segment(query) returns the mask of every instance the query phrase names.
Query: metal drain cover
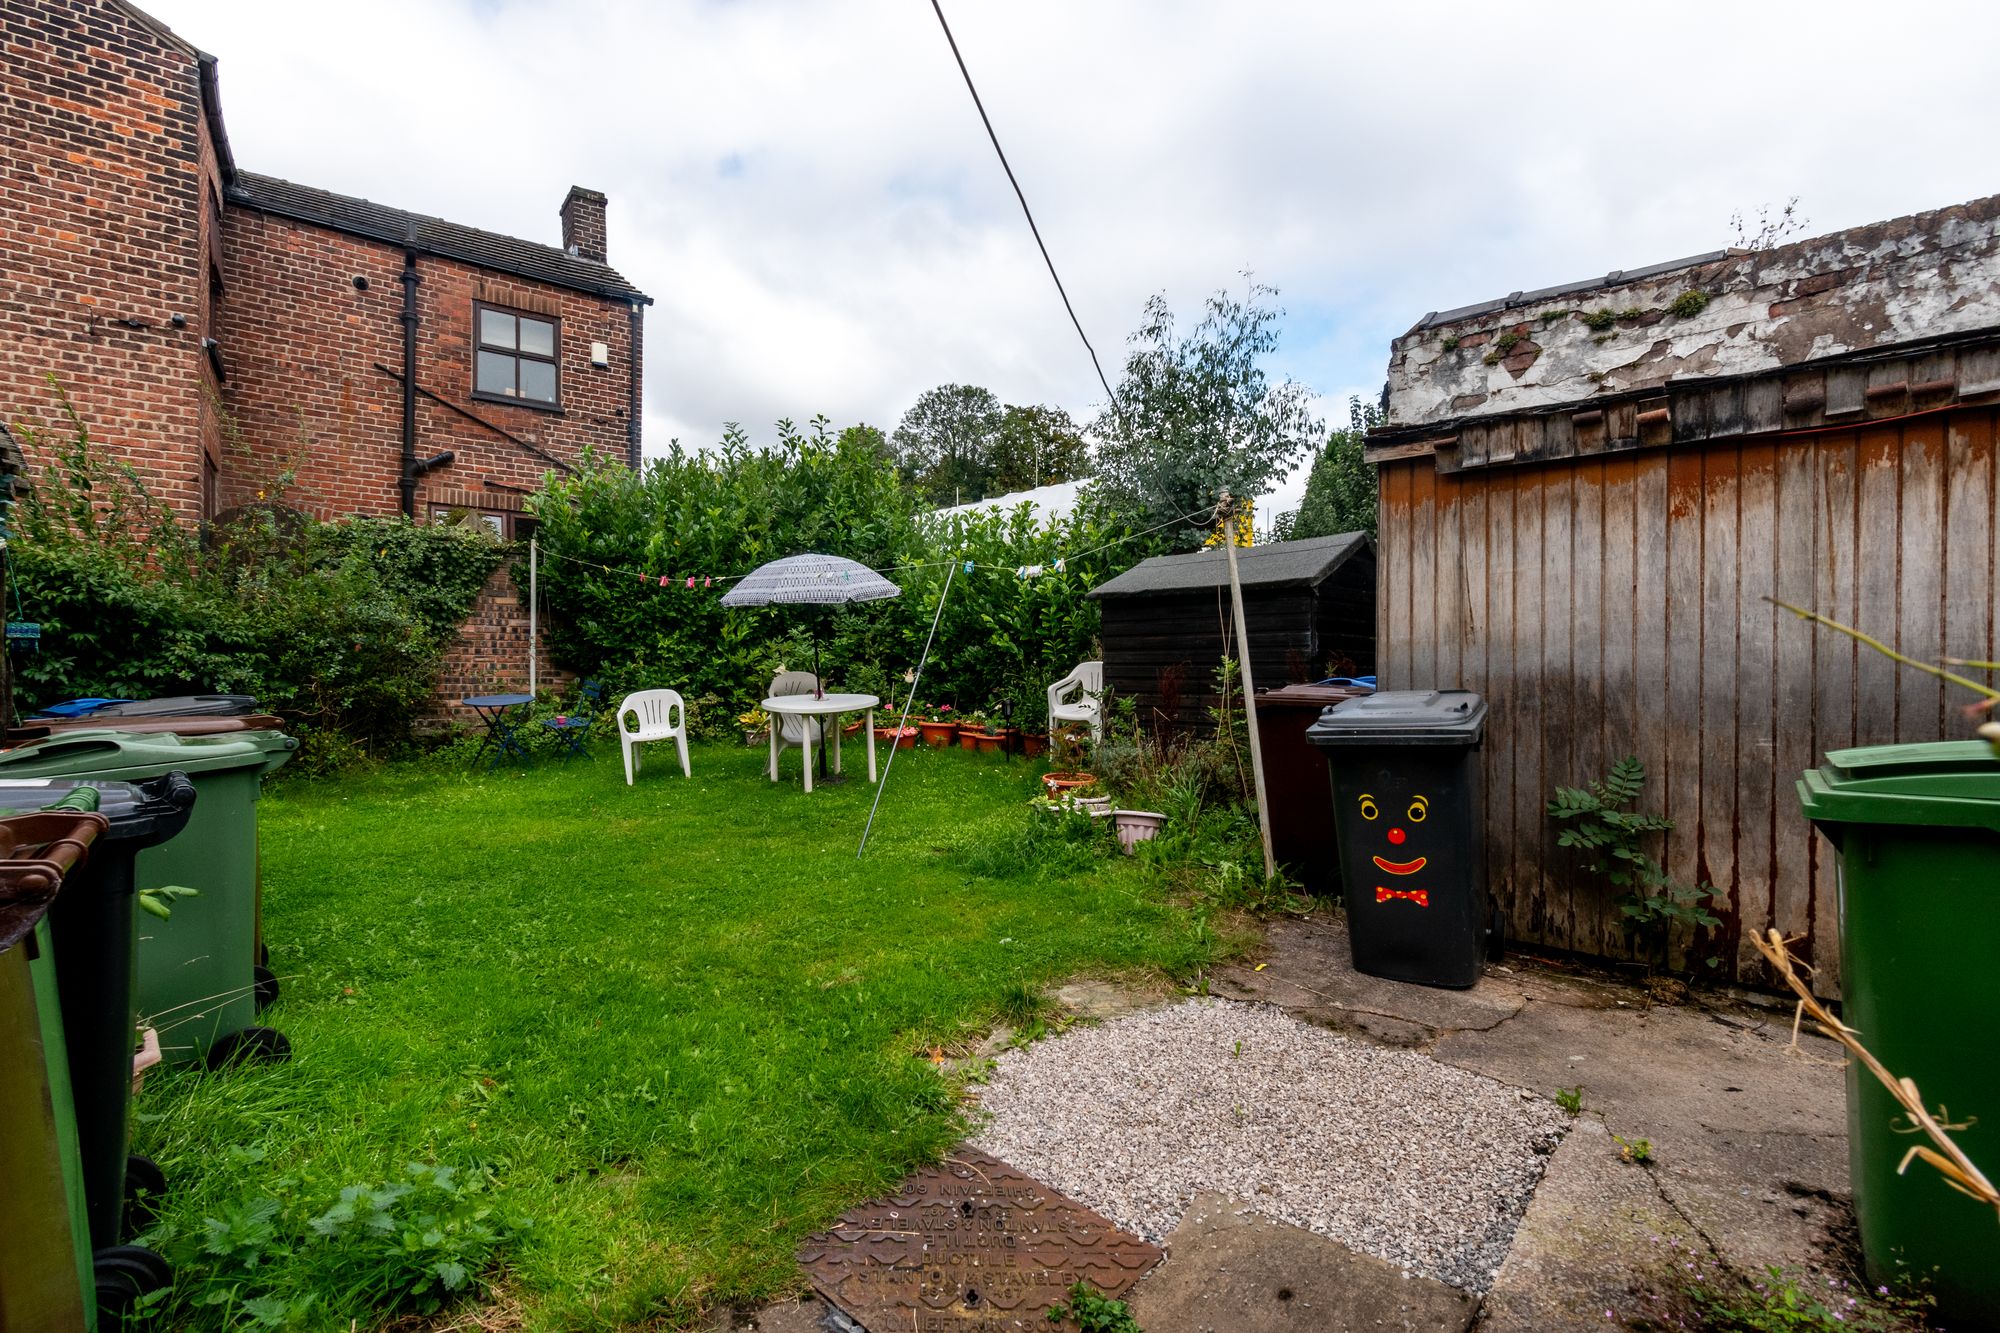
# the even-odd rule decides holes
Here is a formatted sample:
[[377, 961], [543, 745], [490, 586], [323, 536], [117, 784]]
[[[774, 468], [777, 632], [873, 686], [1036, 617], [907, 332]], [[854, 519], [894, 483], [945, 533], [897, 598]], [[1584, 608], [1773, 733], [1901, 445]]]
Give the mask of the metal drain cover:
[[799, 1261], [818, 1293], [876, 1333], [977, 1333], [1050, 1328], [1045, 1314], [1079, 1279], [1114, 1297], [1122, 1294], [1164, 1256], [1160, 1249], [992, 1156], [962, 1145], [943, 1163], [910, 1175], [893, 1196], [864, 1203], [844, 1214], [829, 1231], [810, 1237], [798, 1250]]

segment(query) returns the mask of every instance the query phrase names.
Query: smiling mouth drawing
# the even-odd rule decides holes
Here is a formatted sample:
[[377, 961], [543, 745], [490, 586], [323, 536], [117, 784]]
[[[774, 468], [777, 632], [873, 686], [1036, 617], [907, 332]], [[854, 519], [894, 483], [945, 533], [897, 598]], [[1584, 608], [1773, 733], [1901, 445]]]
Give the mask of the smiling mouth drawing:
[[1427, 864], [1427, 857], [1419, 857], [1412, 861], [1400, 863], [1389, 862], [1376, 855], [1373, 859], [1375, 866], [1388, 873], [1398, 875], [1410, 875], [1422, 870]]

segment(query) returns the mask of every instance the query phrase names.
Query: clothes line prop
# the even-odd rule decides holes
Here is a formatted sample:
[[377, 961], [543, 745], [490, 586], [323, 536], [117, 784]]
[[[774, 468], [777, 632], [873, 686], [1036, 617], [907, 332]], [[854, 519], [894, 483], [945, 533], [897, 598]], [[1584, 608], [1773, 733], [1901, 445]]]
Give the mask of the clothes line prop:
[[945, 581], [931, 627], [907, 692], [904, 708], [898, 723], [895, 740], [889, 747], [888, 759], [879, 782], [856, 854], [858, 861], [863, 855], [897, 755], [902, 748], [901, 741], [921, 680], [942, 616], [956, 570], [948, 567]]

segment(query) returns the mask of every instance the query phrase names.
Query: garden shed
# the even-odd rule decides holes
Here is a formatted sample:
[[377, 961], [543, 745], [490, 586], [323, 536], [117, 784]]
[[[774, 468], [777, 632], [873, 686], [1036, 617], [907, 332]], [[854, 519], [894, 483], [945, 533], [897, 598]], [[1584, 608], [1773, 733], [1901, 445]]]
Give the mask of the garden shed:
[[[1208, 709], [1217, 702], [1214, 673], [1224, 655], [1235, 655], [1226, 554], [1218, 548], [1194, 553], [1150, 558], [1087, 594], [1101, 604], [1104, 683], [1116, 698], [1136, 699], [1141, 719], [1158, 730], [1189, 731], [1209, 727]], [[1261, 687], [1317, 680], [1327, 676], [1372, 674], [1375, 666], [1376, 603], [1374, 546], [1365, 532], [1239, 548], [1238, 562], [1254, 676]]]
[[1368, 438], [1381, 483], [1378, 637], [1385, 688], [1471, 687], [1492, 702], [1484, 754], [1490, 878], [1514, 939], [1596, 956], [1631, 956], [1612, 894], [1561, 850], [1545, 808], [1556, 785], [1580, 785], [1634, 753], [1650, 773], [1642, 807], [1673, 819], [1663, 861], [1678, 881], [1716, 886], [1722, 927], [1680, 940], [1693, 967], [1714, 956], [1719, 976], [1766, 981], [1749, 936], [1773, 928], [1797, 937], [1827, 991], [1838, 986], [1836, 857], [1801, 815], [1793, 784], [1829, 750], [1967, 736], [1973, 725], [1960, 708], [1974, 697], [1780, 610], [1775, 598], [1859, 627], [1917, 660], [1996, 657], [1996, 413], [2000, 411], [2000, 196], [1769, 249], [1724, 251], [1427, 316], [1392, 345], [1385, 424]]

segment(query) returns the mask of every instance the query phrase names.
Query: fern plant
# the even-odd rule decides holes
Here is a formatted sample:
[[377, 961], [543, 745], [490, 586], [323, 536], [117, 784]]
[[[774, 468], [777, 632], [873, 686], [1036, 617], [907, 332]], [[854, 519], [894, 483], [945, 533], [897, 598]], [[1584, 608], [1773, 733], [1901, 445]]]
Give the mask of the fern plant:
[[[1646, 773], [1642, 762], [1634, 755], [1617, 761], [1607, 776], [1584, 788], [1558, 787], [1547, 812], [1563, 825], [1557, 845], [1579, 850], [1588, 869], [1603, 875], [1620, 892], [1616, 900], [1628, 933], [1643, 941], [1656, 966], [1664, 966], [1671, 926], [1714, 927], [1722, 922], [1703, 905], [1718, 895], [1712, 885], [1689, 886], [1674, 880], [1641, 843], [1651, 835], [1672, 831], [1674, 820], [1633, 809], [1645, 789]], [[1712, 957], [1705, 961], [1713, 968], [1719, 960]]]

